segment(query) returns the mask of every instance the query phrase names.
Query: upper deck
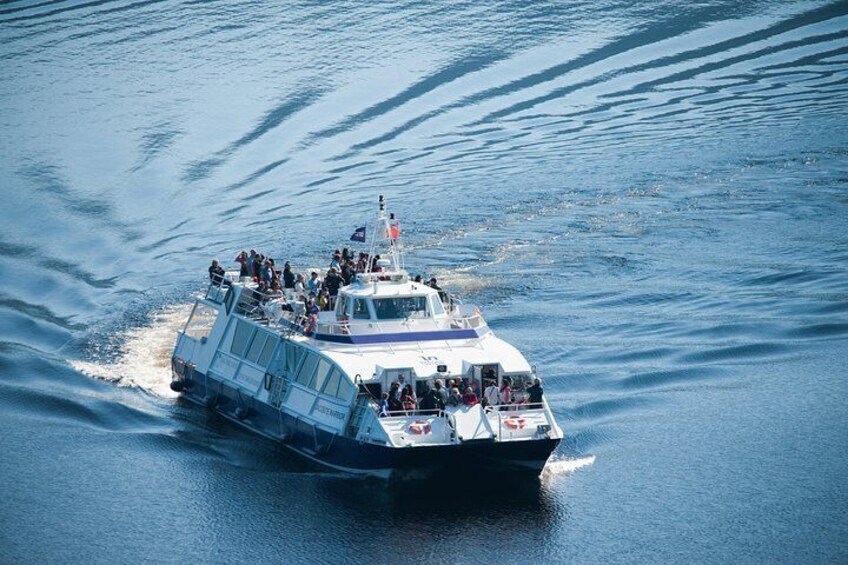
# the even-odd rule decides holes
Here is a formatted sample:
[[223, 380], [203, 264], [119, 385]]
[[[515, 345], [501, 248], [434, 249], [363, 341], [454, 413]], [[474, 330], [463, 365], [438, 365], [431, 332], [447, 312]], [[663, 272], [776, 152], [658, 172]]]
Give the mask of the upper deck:
[[332, 298], [332, 310], [326, 311], [310, 312], [302, 296], [289, 289], [276, 293], [261, 292], [255, 283], [248, 281], [239, 281], [236, 272], [228, 272], [223, 280], [211, 283], [206, 292], [205, 300], [224, 305], [228, 313], [232, 312], [286, 334], [297, 334], [311, 340], [354, 345], [477, 339], [489, 332], [488, 326], [477, 308], [462, 305], [457, 299], [424, 284], [409, 280], [405, 273], [373, 273], [358, 276], [350, 285], [341, 287], [337, 296]]

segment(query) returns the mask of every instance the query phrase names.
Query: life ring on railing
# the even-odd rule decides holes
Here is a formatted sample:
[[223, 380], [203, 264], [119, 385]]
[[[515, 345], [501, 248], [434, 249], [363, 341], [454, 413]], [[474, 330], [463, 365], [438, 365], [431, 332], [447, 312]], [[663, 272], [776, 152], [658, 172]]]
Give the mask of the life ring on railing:
[[526, 425], [526, 419], [518, 415], [514, 414], [509, 416], [503, 420], [504, 425], [513, 430], [523, 429]]
[[414, 422], [409, 425], [408, 430], [411, 434], [416, 435], [425, 435], [431, 433], [431, 425], [426, 421], [421, 421], [419, 420]]

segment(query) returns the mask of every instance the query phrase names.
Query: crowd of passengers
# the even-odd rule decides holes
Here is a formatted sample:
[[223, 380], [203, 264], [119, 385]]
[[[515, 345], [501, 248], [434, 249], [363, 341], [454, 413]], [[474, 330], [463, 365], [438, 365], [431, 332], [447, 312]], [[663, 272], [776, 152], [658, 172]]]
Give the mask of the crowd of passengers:
[[[289, 290], [303, 305], [305, 314], [304, 325], [308, 328], [314, 326], [308, 318], [312, 316], [317, 316], [318, 312], [333, 310], [340, 287], [350, 284], [357, 274], [368, 272], [381, 272], [380, 255], [371, 256], [367, 253], [360, 252], [357, 257], [349, 248], [335, 249], [331, 258], [329, 268], [322, 279], [317, 271], [312, 271], [308, 277], [302, 273], [295, 273], [287, 260], [279, 270], [274, 259], [253, 249], [249, 252], [241, 251], [234, 260], [239, 266], [239, 279], [244, 280], [251, 280], [257, 284], [256, 293], [260, 302], [275, 299], [285, 299], [284, 291]], [[210, 279], [213, 283], [228, 285], [226, 271], [220, 264], [219, 259], [213, 259], [208, 271]], [[421, 275], [417, 275], [413, 281], [429, 286], [438, 291], [442, 300], [446, 300], [447, 296], [437, 283], [437, 279], [433, 276], [425, 283]], [[284, 305], [283, 309], [293, 311], [292, 305]]]
[[481, 396], [478, 381], [473, 381], [466, 378], [447, 379], [447, 384], [441, 379], [436, 379], [432, 388], [426, 383], [427, 390], [419, 400], [416, 395], [412, 384], [404, 382], [404, 376], [399, 374], [398, 381], [391, 383], [389, 391], [382, 393], [377, 407], [380, 418], [395, 414], [403, 414], [408, 415], [417, 411], [439, 411], [449, 407], [474, 406], [480, 403], [486, 410], [494, 410], [520, 404], [530, 407], [541, 407], [543, 395], [540, 378], [533, 378], [533, 384], [525, 388], [520, 387], [514, 390], [512, 386], [512, 379], [504, 375], [500, 389], [494, 374], [490, 372], [485, 380]]

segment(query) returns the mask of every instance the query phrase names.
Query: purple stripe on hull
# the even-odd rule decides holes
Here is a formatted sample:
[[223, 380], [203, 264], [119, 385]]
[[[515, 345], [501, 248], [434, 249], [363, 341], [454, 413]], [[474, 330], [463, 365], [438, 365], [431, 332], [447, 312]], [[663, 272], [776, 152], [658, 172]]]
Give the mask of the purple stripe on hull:
[[459, 329], [457, 330], [451, 330], [382, 334], [348, 335], [340, 335], [316, 333], [314, 337], [318, 340], [340, 343], [361, 344], [388, 343], [418, 341], [448, 340], [465, 339], [473, 339], [481, 336], [486, 332], [479, 333], [473, 329]]

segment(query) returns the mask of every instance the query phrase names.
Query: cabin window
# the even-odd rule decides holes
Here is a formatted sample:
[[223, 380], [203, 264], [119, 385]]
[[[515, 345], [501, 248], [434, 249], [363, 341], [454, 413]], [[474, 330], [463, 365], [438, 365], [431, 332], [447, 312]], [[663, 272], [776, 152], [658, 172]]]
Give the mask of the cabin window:
[[438, 296], [431, 296], [431, 307], [435, 316], [445, 315], [444, 307], [441, 300]]
[[336, 393], [336, 397], [343, 401], [348, 401], [353, 393], [354, 387], [352, 383], [345, 377], [341, 376], [338, 389]]
[[336, 308], [336, 314], [338, 318], [347, 316], [348, 304], [349, 301], [347, 295], [341, 295], [339, 296]]
[[275, 336], [269, 336], [263, 348], [258, 360], [258, 364], [264, 367], [268, 366], [271, 359], [272, 354], [277, 344], [277, 340]]
[[332, 396], [336, 396], [337, 391], [340, 379], [340, 374], [338, 370], [333, 370], [327, 383], [323, 392], [327, 395]]
[[234, 355], [241, 357], [243, 356], [255, 328], [250, 324], [244, 321], [238, 320], [235, 327], [230, 352]]
[[387, 320], [413, 318], [428, 318], [427, 296], [417, 296], [415, 297], [401, 297], [374, 299], [374, 304], [376, 316], [378, 320]]
[[329, 374], [333, 367], [326, 359], [320, 359], [318, 363], [317, 370], [310, 383], [310, 387], [317, 391], [321, 391], [326, 381]]
[[201, 303], [197, 303], [188, 322], [184, 330], [184, 334], [189, 337], [199, 340], [209, 336], [216, 320], [218, 311], [216, 309]]
[[301, 350], [298, 346], [290, 342], [286, 342], [285, 347], [285, 371], [290, 377], [294, 377], [294, 373], [297, 368], [300, 358]]
[[353, 319], [370, 319], [370, 315], [368, 310], [367, 301], [361, 298], [357, 298], [354, 302], [353, 313]]
[[304, 386], [308, 386], [318, 363], [318, 357], [311, 353], [307, 353], [305, 359], [300, 368], [297, 375], [296, 382]]
[[264, 332], [259, 331], [256, 334], [245, 357], [249, 361], [253, 363], [257, 362], [260, 354], [265, 344], [268, 335]]

